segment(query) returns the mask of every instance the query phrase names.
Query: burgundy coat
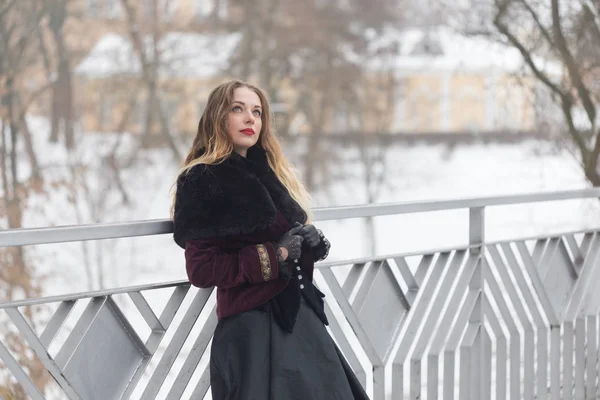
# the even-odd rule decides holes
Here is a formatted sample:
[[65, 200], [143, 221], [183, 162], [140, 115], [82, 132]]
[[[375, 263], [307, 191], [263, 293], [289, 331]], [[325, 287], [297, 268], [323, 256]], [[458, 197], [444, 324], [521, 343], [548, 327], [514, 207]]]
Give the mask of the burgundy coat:
[[[292, 227], [279, 212], [276, 221], [267, 228], [249, 235], [241, 235], [224, 238], [216, 237], [192, 240], [186, 242], [185, 250], [186, 268], [189, 280], [194, 285], [200, 287], [217, 287], [217, 314], [219, 319], [250, 310], [266, 302], [284, 289], [289, 282], [285, 279], [279, 279], [278, 263], [276, 257], [273, 243]], [[314, 266], [314, 259], [308, 256], [303, 256], [299, 261], [303, 276], [311, 282]]]
[[[185, 250], [186, 268], [190, 282], [197, 287], [217, 287], [217, 314], [219, 319], [253, 309], [265, 303], [286, 288], [288, 280], [280, 277], [274, 246], [276, 241], [297, 222], [306, 223], [307, 215], [292, 198], [268, 166], [264, 150], [256, 147], [249, 149], [247, 159], [234, 153], [221, 164], [211, 166], [197, 165], [178, 179], [174, 219], [174, 241]], [[315, 257], [312, 252], [304, 251], [299, 263], [302, 275], [312, 283]]]

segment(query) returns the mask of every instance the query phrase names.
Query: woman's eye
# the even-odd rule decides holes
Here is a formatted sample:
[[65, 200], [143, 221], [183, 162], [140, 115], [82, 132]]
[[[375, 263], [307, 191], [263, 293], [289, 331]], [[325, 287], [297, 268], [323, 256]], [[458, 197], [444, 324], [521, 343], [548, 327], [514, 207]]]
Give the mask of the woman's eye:
[[261, 116], [261, 111], [257, 110], [254, 110], [253, 114], [259, 117]]
[[232, 111], [237, 112], [242, 111], [242, 108], [239, 106], [234, 106], [232, 109]]

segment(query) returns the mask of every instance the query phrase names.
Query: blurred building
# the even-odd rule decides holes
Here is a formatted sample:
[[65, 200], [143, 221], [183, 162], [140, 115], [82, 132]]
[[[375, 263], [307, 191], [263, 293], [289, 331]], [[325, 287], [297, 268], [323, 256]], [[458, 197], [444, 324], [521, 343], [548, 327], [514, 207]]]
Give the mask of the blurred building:
[[[549, 102], [547, 93], [529, 71], [517, 50], [481, 36], [460, 34], [444, 26], [426, 26], [407, 29], [389, 29], [371, 38], [370, 45], [386, 48], [385, 52], [373, 51], [374, 57], [356, 62], [365, 70], [364, 79], [356, 84], [362, 101], [336, 101], [325, 114], [324, 133], [336, 134], [353, 133], [434, 133], [512, 131], [531, 131], [538, 125]], [[194, 134], [210, 88], [228, 78], [228, 63], [242, 38], [240, 34], [220, 32], [207, 22], [211, 17], [226, 18], [240, 18], [238, 8], [223, 0], [160, 0], [158, 4], [167, 8], [161, 11], [167, 27], [171, 18], [178, 23], [160, 37], [157, 48], [160, 59], [158, 65], [160, 79], [157, 83], [163, 108], [174, 131], [184, 134]], [[128, 34], [123, 28], [121, 0], [79, 0], [80, 12], [93, 20], [90, 24], [97, 27], [94, 44], [76, 66], [77, 112], [83, 130], [115, 132], [123, 128], [122, 119], [128, 118], [127, 130], [136, 133], [144, 131], [145, 105], [144, 88], [134, 87], [133, 82], [139, 81], [141, 67]], [[305, 116], [292, 109], [295, 99], [294, 88], [282, 81], [280, 98], [276, 99], [277, 109], [290, 114], [289, 134], [301, 134], [309, 131]], [[148, 18], [157, 11], [151, 6], [156, 0], [140, 0], [135, 3], [141, 16]], [[153, 54], [151, 30], [145, 30], [144, 35], [149, 54]], [[557, 79], [561, 74], [560, 68], [549, 62], [544, 65]], [[120, 19], [119, 29], [112, 29], [111, 22]], [[160, 129], [156, 119], [152, 131]]]
[[[128, 0], [137, 23], [136, 28], [141, 37], [148, 64], [158, 69], [157, 95], [173, 131], [189, 133], [193, 131], [208, 95], [208, 90], [215, 85], [239, 37], [233, 34], [222, 34], [216, 27], [240, 13], [226, 0]], [[130, 29], [130, 17], [121, 0], [76, 0], [70, 4], [70, 19], [67, 34], [70, 46], [81, 56], [74, 58], [75, 104], [78, 123], [83, 131], [119, 132], [125, 130], [134, 133], [141, 133], [146, 129], [147, 95], [140, 58], [133, 44]], [[149, 131], [157, 136], [161, 129], [160, 120], [156, 115]]]
[[[517, 49], [509, 47], [484, 37], [463, 35], [444, 27], [420, 29], [410, 29], [400, 33], [401, 50], [393, 65], [399, 81], [396, 105], [391, 123], [391, 131], [412, 132], [474, 132], [497, 131], [532, 131], [542, 118], [548, 95], [540, 83], [531, 73]], [[561, 78], [561, 70], [559, 66], [548, 61], [537, 60], [556, 80]]]
[[[165, 113], [168, 117], [171, 130], [175, 132], [188, 133], [194, 132], [198, 121], [203, 111], [210, 90], [222, 80], [223, 72], [227, 67], [228, 60], [240, 39], [240, 34], [205, 34], [189, 32], [170, 32], [161, 37], [155, 51], [151, 38], [145, 35], [144, 40], [150, 64], [157, 66], [159, 79], [157, 83], [158, 98]], [[106, 33], [97, 43], [87, 56], [77, 67], [75, 71], [79, 96], [78, 103], [78, 113], [83, 131], [100, 131], [117, 132], [122, 130], [124, 126], [132, 133], [140, 133], [144, 131], [147, 106], [147, 89], [140, 79], [142, 68], [140, 61], [128, 36], [114, 33]], [[155, 133], [161, 129], [159, 118], [155, 118], [151, 131]], [[155, 54], [159, 58], [154, 62]]]

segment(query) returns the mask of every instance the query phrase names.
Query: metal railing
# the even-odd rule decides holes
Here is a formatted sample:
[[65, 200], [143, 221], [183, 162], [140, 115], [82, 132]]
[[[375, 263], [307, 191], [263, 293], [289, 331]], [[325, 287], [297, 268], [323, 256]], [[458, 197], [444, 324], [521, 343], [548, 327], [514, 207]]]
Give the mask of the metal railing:
[[[393, 398], [428, 399], [543, 399], [596, 398], [600, 392], [598, 380], [600, 291], [594, 290], [600, 276], [600, 231], [592, 230], [554, 234], [547, 237], [520, 238], [491, 243], [485, 240], [485, 211], [488, 207], [539, 202], [600, 197], [600, 188], [574, 191], [432, 202], [385, 204], [315, 210], [315, 220], [320, 221], [461, 209], [469, 209], [469, 237], [463, 247], [320, 263], [315, 275], [326, 294], [326, 309], [330, 322], [330, 332], [373, 399]], [[211, 337], [217, 321], [212, 290], [194, 288], [184, 281], [25, 300], [0, 304], [11, 330], [22, 337], [60, 387], [58, 398], [80, 399], [179, 398], [205, 399], [209, 391], [208, 357]], [[120, 224], [16, 230], [0, 232], [0, 247], [163, 234], [172, 232], [171, 222], [162, 220]], [[45, 399], [47, 394], [41, 392], [4, 340], [0, 340], [0, 360], [32, 399]], [[33, 329], [27, 309], [36, 306], [54, 308], [42, 329]]]

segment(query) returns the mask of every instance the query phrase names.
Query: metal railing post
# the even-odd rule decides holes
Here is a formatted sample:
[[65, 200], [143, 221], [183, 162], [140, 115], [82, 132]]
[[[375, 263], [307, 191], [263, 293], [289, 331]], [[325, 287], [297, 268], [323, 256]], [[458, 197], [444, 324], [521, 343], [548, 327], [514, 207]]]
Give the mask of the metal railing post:
[[491, 394], [491, 357], [490, 340], [484, 326], [484, 302], [486, 301], [484, 291], [485, 267], [485, 207], [469, 207], [469, 244], [471, 247], [471, 253], [477, 255], [478, 259], [476, 268], [470, 286], [471, 290], [476, 290], [479, 294], [477, 303], [469, 320], [470, 324], [478, 324], [478, 330], [473, 347], [472, 356], [472, 368], [471, 366], [472, 381], [471, 392], [469, 398], [485, 400], [490, 398]]

